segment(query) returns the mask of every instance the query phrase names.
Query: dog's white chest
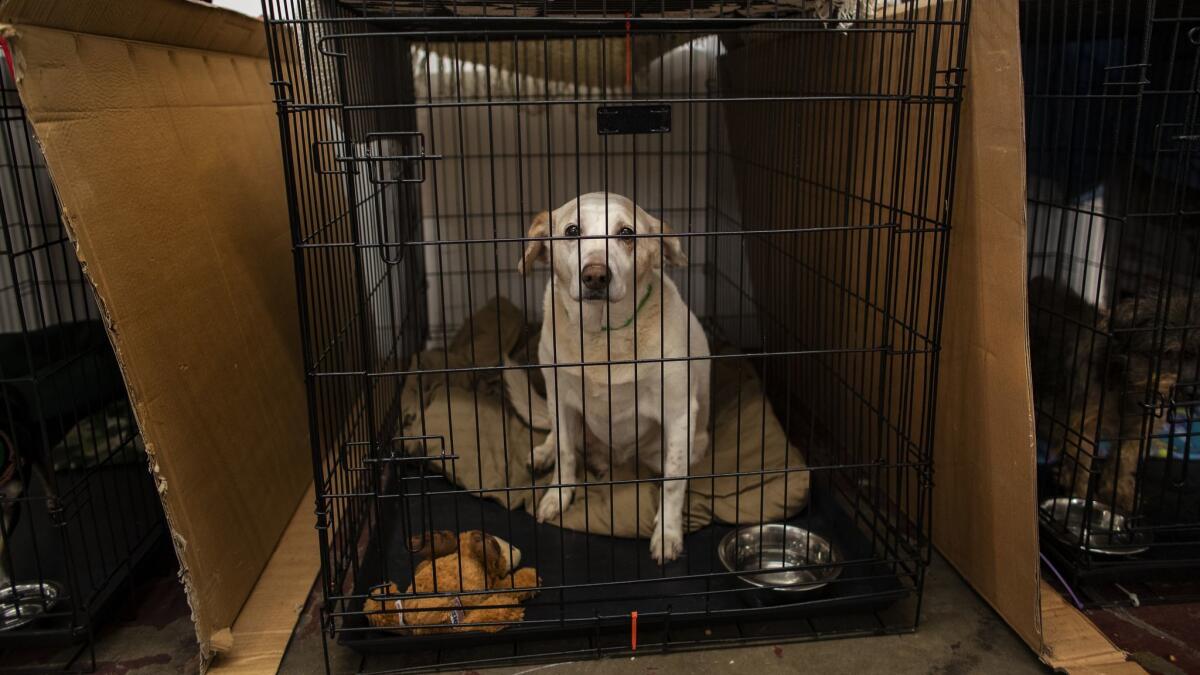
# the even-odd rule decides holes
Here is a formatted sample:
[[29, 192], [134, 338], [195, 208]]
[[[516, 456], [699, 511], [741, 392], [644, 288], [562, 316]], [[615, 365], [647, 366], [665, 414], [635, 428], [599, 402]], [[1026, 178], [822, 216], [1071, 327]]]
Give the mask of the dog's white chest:
[[582, 383], [580, 400], [588, 435], [615, 451], [621, 459], [637, 450], [641, 461], [649, 459], [646, 454], [659, 446], [651, 442], [660, 433], [659, 417], [650, 410], [661, 397], [642, 386], [641, 391], [636, 381], [609, 384], [608, 378], [597, 372], [604, 369], [588, 368]]
[[660, 435], [661, 387], [657, 386], [662, 372], [661, 364], [656, 362], [634, 364], [630, 361], [658, 356], [658, 340], [643, 340], [635, 347], [636, 334], [631, 328], [610, 334], [594, 333], [558, 339], [557, 362], [591, 363], [604, 364], [580, 367], [559, 367], [557, 389], [570, 406], [581, 410], [590, 440], [600, 442], [605, 448], [612, 448], [618, 461], [637, 452], [639, 460], [650, 461], [657, 451], [648, 449]]
[[[666, 279], [660, 280], [668, 306], [675, 309], [664, 314], [658, 297], [651, 295], [638, 323], [607, 331], [580, 328], [579, 318], [555, 301], [548, 286], [546, 297], [547, 314], [554, 312], [554, 321], [544, 321], [539, 353], [548, 390], [553, 390], [563, 412], [581, 413], [585, 438], [574, 441], [613, 450], [614, 462], [623, 463], [635, 458], [645, 466], [659, 468], [669, 439], [664, 436], [672, 420], [687, 420], [689, 415], [695, 417], [688, 427], [705, 425], [705, 405], [692, 405], [705, 399], [708, 386], [707, 363], [680, 357], [703, 357], [709, 353], [702, 328], [679, 299], [675, 287]], [[691, 442], [683, 437], [682, 448]], [[596, 318], [583, 316], [584, 322]]]

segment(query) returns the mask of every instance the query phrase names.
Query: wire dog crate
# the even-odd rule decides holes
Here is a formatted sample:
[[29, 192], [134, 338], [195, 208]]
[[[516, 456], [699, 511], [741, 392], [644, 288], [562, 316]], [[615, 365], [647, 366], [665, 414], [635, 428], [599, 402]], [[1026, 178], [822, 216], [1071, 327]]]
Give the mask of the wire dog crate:
[[[931, 450], [941, 314], [969, 2], [779, 2], [468, 2], [345, 0], [265, 0], [264, 12], [270, 45], [293, 237], [308, 389], [323, 580], [325, 634], [364, 652], [396, 652], [408, 668], [905, 631], [915, 630], [930, 547]], [[578, 403], [564, 403], [565, 380], [582, 372]], [[678, 556], [668, 540], [673, 517], [686, 533]], [[584, 270], [581, 250], [602, 251]]]
[[17, 94], [7, 60], [0, 60], [0, 93], [3, 116], [0, 162], [0, 215], [3, 239], [0, 249], [0, 545], [0, 670], [94, 669], [92, 638], [97, 616], [164, 531], [162, 513], [118, 366], [92, 295], [63, 222], [50, 177]]
[[1164, 596], [1153, 580], [1172, 570], [1195, 570], [1200, 561], [1200, 431], [1196, 423], [1200, 359], [1197, 230], [1200, 196], [1200, 153], [1196, 144], [1200, 45], [1200, 3], [1184, 0], [1065, 3], [1023, 0], [1021, 9], [1028, 129], [1031, 342], [1038, 435], [1043, 552], [1100, 603], [1112, 599], [1110, 582], [1119, 581], [1118, 598], [1132, 592], [1141, 602]]

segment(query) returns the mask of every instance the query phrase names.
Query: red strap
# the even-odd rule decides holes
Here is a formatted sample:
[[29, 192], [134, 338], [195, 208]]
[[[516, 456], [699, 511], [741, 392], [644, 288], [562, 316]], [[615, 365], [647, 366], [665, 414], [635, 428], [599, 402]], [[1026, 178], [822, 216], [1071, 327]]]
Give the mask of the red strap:
[[637, 622], [638, 614], [636, 610], [630, 613], [631, 621], [631, 650], [636, 652], [637, 646]]
[[7, 39], [0, 37], [0, 48], [3, 52], [6, 63], [11, 77], [14, 83], [16, 82], [15, 73], [12, 55]]

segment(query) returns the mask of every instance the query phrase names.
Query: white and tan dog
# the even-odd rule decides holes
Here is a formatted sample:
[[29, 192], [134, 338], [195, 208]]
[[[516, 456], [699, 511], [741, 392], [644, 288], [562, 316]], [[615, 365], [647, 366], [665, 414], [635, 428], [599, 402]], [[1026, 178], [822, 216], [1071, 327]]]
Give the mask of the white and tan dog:
[[544, 293], [544, 315], [538, 352], [548, 392], [545, 401], [531, 391], [523, 369], [504, 370], [510, 402], [531, 425], [550, 430], [546, 441], [533, 450], [533, 469], [557, 468], [555, 487], [547, 490], [537, 506], [538, 521], [553, 521], [571, 503], [580, 480], [578, 457], [587, 443], [587, 455], [607, 459], [610, 448], [614, 464], [634, 459], [665, 478], [650, 549], [659, 564], [677, 558], [683, 549], [682, 512], [688, 472], [709, 450], [708, 418], [710, 374], [709, 347], [702, 327], [682, 299], [674, 283], [662, 273], [662, 262], [683, 266], [688, 262], [678, 237], [662, 236], [668, 228], [628, 199], [614, 194], [590, 193], [536, 217], [528, 232], [530, 239], [518, 268], [524, 274], [535, 261], [549, 261], [554, 274]]

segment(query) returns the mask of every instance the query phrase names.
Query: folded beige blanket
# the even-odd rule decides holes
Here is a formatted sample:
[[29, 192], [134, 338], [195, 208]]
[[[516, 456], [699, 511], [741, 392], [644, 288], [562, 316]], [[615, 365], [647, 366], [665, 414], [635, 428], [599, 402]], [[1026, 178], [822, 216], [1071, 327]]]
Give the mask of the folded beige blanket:
[[[692, 467], [685, 504], [685, 529], [691, 532], [715, 521], [732, 524], [779, 521], [794, 515], [807, 504], [810, 478], [801, 451], [789, 442], [780, 423], [763, 394], [759, 380], [747, 359], [725, 358], [713, 360], [713, 438], [711, 454]], [[500, 369], [428, 374], [409, 377], [402, 396], [404, 436], [441, 437], [442, 441], [406, 441], [403, 450], [407, 455], [429, 455], [431, 469], [446, 476], [453, 483], [511, 508], [533, 512], [542, 488], [554, 474], [532, 477], [529, 467], [531, 451], [546, 435], [525, 425], [504, 400]], [[589, 471], [585, 479], [590, 484], [563, 515], [562, 525], [570, 529], [617, 537], [650, 536], [659, 498], [659, 483], [618, 483], [651, 476], [644, 467], [617, 465], [608, 477], [600, 478]], [[520, 310], [504, 299], [494, 300], [476, 312], [445, 349], [428, 350], [415, 357], [419, 369], [472, 368], [500, 368], [503, 353], [525, 364], [527, 354], [536, 359], [536, 330], [527, 327]], [[588, 447], [588, 456], [602, 458], [598, 465], [607, 466], [607, 449]], [[438, 459], [444, 449], [454, 460]]]

